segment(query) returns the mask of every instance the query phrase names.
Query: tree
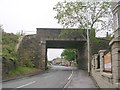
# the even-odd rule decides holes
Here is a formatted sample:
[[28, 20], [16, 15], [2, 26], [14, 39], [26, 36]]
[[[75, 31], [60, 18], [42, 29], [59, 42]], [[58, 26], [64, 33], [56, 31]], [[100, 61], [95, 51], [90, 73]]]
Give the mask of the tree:
[[63, 50], [63, 51], [61, 55], [61, 57], [65, 59], [65, 60], [72, 61], [76, 59], [76, 50], [74, 49], [67, 49]]
[[20, 34], [22, 33], [18, 32], [15, 34], [19, 37], [22, 35]]
[[2, 27], [2, 25], [0, 25], [0, 44], [2, 44], [2, 32], [4, 31]]
[[2, 31], [3, 33], [2, 25], [0, 25], [0, 56], [2, 56]]
[[[67, 2], [67, 1], [62, 2], [58, 2], [53, 9], [56, 11], [57, 11], [57, 15], [54, 17], [57, 19], [58, 23], [62, 24], [64, 28], [76, 27], [84, 30], [87, 28], [89, 28], [90, 31], [94, 29], [93, 28], [97, 30], [104, 30], [108, 29], [106, 30], [112, 30], [110, 29], [112, 25], [112, 13], [110, 7], [110, 3], [108, 2], [102, 2], [104, 1], [98, 2], [83, 2], [79, 0], [75, 0], [77, 1], [71, 1]], [[97, 28], [98, 26], [102, 28], [101, 29]]]

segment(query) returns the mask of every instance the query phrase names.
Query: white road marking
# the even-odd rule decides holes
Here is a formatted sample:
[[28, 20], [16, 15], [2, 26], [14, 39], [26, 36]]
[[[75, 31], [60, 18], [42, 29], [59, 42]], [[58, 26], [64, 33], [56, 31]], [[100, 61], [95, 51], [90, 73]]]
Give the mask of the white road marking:
[[73, 69], [72, 72], [68, 79], [69, 80], [70, 80], [73, 74]]
[[73, 69], [72, 72], [68, 79], [68, 81], [64, 87], [65, 88], [67, 88], [72, 79], [71, 78], [73, 75]]
[[37, 81], [33, 81], [33, 82], [28, 83], [21, 86], [15, 88], [21, 88], [34, 83]]

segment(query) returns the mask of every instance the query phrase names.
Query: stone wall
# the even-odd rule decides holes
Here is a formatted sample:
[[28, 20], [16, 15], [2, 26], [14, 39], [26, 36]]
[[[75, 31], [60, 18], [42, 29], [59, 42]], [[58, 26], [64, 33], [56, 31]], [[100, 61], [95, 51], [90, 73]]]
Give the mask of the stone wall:
[[103, 74], [98, 71], [100, 70], [94, 70], [96, 71], [92, 71], [92, 75], [100, 88], [116, 88], [113, 84], [111, 76], [110, 76], [107, 74], [103, 73]]
[[17, 65], [17, 63], [15, 61], [11, 60], [7, 60], [6, 58], [2, 57], [2, 78], [4, 79], [6, 76], [10, 71], [15, 69]]
[[120, 89], [120, 41], [118, 42], [114, 42], [114, 45], [113, 43], [111, 50], [112, 48], [112, 61], [113, 63], [112, 65], [113, 69], [112, 67], [113, 74], [114, 82]]
[[115, 7], [114, 6], [113, 13], [114, 27], [113, 26], [114, 32], [114, 37], [112, 41], [110, 43], [112, 54], [112, 65], [113, 63], [112, 68], [113, 73], [112, 71], [113, 75], [113, 82], [116, 86], [116, 87], [120, 88], [120, 0]]
[[[92, 70], [91, 68], [91, 74], [98, 84], [100, 88], [119, 88], [120, 90], [120, 0], [114, 8], [113, 11], [114, 28], [113, 26], [114, 34], [114, 36], [110, 43], [109, 44], [111, 48], [112, 64], [111, 62], [112, 67], [112, 71], [111, 73], [105, 72], [104, 73], [103, 59], [105, 51], [106, 50], [99, 51], [99, 53], [94, 55], [92, 61], [91, 66]], [[96, 62], [95, 64], [96, 60], [98, 63], [97, 57], [96, 59], [97, 55], [100, 55], [100, 66], [99, 70], [98, 67], [96, 70], [95, 66], [96, 68]]]
[[41, 67], [42, 69], [42, 64], [41, 66], [42, 62], [43, 61], [39, 61], [41, 54], [39, 51], [42, 49], [40, 48], [38, 43], [36, 39], [36, 35], [25, 35], [27, 36], [23, 36], [25, 37], [23, 38], [18, 50], [18, 58], [20, 65], [26, 66], [29, 67], [33, 67], [40, 68]]
[[[113, 80], [113, 73], [109, 72], [105, 72], [104, 69], [104, 62], [103, 64], [104, 60], [105, 50], [101, 50], [97, 53], [99, 54], [95, 54], [92, 59], [91, 64], [91, 74], [97, 83], [100, 88], [119, 88], [117, 87], [116, 87], [114, 83], [113, 82], [114, 78]], [[99, 59], [98, 57], [99, 55]], [[98, 66], [99, 64], [99, 68]]]

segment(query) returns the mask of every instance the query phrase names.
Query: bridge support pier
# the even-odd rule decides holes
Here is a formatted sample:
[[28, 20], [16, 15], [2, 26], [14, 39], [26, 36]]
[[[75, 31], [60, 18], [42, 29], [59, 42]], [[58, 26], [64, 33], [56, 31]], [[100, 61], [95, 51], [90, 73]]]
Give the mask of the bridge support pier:
[[86, 44], [83, 44], [78, 50], [78, 54], [77, 61], [79, 70], [80, 69], [87, 70], [88, 66], [88, 62], [87, 57], [86, 46], [87, 48]]
[[[40, 55], [41, 53], [40, 57], [41, 55], [40, 59], [40, 63], [41, 67], [39, 67], [43, 69], [41, 70], [46, 70], [47, 68], [47, 53], [46, 42], [45, 41], [41, 41], [40, 46], [41, 50], [40, 48]], [[42, 63], [42, 64], [41, 65], [41, 63]]]

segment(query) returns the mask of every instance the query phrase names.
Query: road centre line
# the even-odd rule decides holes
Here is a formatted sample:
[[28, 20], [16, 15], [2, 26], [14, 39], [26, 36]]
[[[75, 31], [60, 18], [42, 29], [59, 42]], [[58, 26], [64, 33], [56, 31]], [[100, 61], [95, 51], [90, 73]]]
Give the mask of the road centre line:
[[64, 88], [67, 88], [70, 83], [72, 79], [71, 78], [73, 75], [73, 69], [72, 72], [68, 79], [68, 81], [65, 85], [63, 89], [64, 90]]
[[73, 69], [72, 72], [68, 79], [69, 80], [70, 80], [73, 74]]
[[32, 81], [32, 82], [22, 85], [18, 87], [15, 88], [21, 88], [27, 86], [36, 82], [37, 81]]

